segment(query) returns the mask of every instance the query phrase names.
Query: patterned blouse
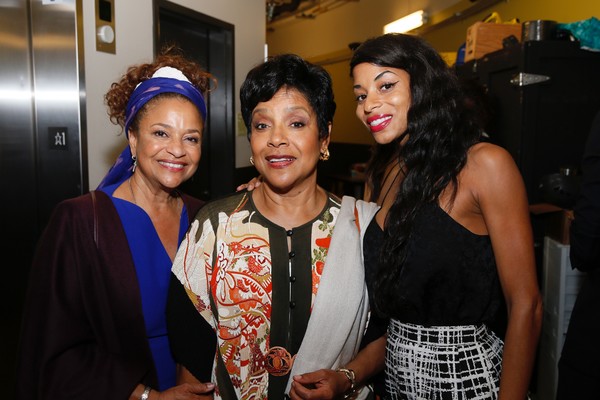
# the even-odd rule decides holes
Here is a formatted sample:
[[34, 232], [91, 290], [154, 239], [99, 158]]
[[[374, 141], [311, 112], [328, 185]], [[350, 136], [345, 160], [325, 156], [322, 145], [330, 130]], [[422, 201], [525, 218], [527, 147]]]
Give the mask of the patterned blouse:
[[[216, 334], [218, 347], [215, 357], [206, 357], [202, 360], [177, 353], [178, 349], [174, 349], [176, 359], [192, 372], [197, 367], [186, 363], [213, 363], [211, 380], [217, 383], [217, 367], [222, 361], [229, 377], [236, 397], [242, 399], [282, 399], [289, 373], [287, 354], [293, 356], [298, 350], [302, 341], [319, 284], [332, 233], [340, 207], [340, 200], [330, 195], [327, 203], [317, 218], [291, 230], [286, 230], [263, 217], [255, 207], [250, 193], [242, 192], [208, 204], [199, 211], [179, 249], [172, 270], [187, 294], [197, 311], [195, 318], [202, 317]], [[170, 330], [171, 342], [197, 340], [198, 332], [178, 337], [184, 325], [190, 326], [188, 316], [174, 321], [180, 327]], [[215, 398], [228, 398], [219, 382]], [[279, 353], [272, 348], [283, 350], [283, 356]], [[185, 352], [184, 345], [180, 352]]]

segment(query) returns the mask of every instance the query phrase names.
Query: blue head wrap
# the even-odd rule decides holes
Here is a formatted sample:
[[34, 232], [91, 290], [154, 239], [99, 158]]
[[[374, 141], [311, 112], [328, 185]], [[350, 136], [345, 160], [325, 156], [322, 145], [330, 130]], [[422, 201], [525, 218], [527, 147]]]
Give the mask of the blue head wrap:
[[[207, 110], [205, 101], [203, 96], [197, 88], [191, 84], [187, 78], [177, 69], [170, 67], [163, 67], [156, 71], [152, 77], [138, 84], [131, 96], [126, 107], [125, 133], [127, 138], [129, 133], [129, 129], [138, 111], [149, 101], [153, 98], [162, 93], [178, 93], [186, 97], [197, 107], [201, 114], [204, 122], [206, 120]], [[113, 165], [101, 182], [98, 187], [98, 190], [106, 186], [121, 182], [129, 178], [133, 172], [133, 162], [130, 147], [126, 146]]]

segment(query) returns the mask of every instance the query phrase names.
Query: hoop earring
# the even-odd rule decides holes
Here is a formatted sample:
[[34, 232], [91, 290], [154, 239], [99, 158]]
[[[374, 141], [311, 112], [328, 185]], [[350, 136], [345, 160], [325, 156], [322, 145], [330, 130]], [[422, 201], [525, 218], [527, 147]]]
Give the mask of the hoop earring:
[[254, 160], [253, 156], [250, 156], [249, 160], [252, 166], [253, 165], [254, 167]]
[[131, 160], [132, 158], [133, 164], [132, 173], [134, 173], [137, 167], [137, 157], [132, 155]]
[[320, 153], [320, 155], [319, 159], [323, 161], [327, 161], [330, 157], [330, 154], [328, 148], [326, 148], [324, 152]]

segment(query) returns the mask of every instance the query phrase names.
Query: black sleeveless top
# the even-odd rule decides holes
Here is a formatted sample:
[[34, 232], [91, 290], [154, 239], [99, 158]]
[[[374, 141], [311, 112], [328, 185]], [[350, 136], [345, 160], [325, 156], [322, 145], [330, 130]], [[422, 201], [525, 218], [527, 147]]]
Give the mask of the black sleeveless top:
[[[493, 252], [489, 236], [474, 234], [458, 223], [436, 204], [427, 204], [417, 214], [408, 244], [407, 260], [402, 267], [397, 295], [394, 301], [397, 305], [391, 317], [402, 322], [428, 326], [468, 325], [486, 323], [497, 332], [502, 333], [502, 327], [498, 327], [499, 321], [504, 304]], [[383, 233], [374, 219], [365, 234], [365, 259], [366, 279], [372, 295], [372, 284], [376, 270], [378, 254]]]
[[[371, 311], [369, 326], [364, 338], [363, 343], [369, 343], [387, 332], [388, 319], [379, 315], [374, 307], [373, 282], [376, 276], [380, 250], [383, 239], [383, 232], [373, 217], [363, 237], [363, 254], [365, 273], [365, 280], [368, 290], [369, 300]], [[385, 370], [383, 370], [371, 378], [370, 383], [373, 387], [374, 393], [385, 399]]]
[[369, 300], [372, 312], [374, 307], [374, 298], [373, 288], [374, 282], [377, 272], [379, 261], [379, 256], [381, 247], [384, 237], [383, 231], [376, 222], [375, 217], [373, 217], [364, 235], [363, 242], [363, 253], [365, 273], [365, 280], [368, 290]]

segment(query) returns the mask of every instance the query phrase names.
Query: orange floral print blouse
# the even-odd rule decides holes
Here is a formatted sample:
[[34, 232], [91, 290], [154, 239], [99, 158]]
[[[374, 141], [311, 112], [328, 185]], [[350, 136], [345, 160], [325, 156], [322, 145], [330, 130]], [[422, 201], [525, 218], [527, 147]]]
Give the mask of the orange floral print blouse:
[[[287, 230], [270, 222], [257, 211], [249, 193], [241, 192], [206, 205], [198, 213], [178, 251], [172, 270], [184, 287], [200, 316], [208, 322], [216, 334], [218, 347], [213, 364], [213, 382], [216, 382], [217, 357], [221, 357], [238, 399], [266, 399], [269, 391], [272, 398], [282, 398], [288, 376], [275, 377], [267, 369], [267, 355], [272, 347], [281, 346], [292, 355], [296, 353], [302, 341], [314, 299], [318, 291], [328, 249], [340, 206], [340, 200], [332, 196], [318, 217], [299, 227]], [[214, 398], [221, 398], [217, 389]]]

